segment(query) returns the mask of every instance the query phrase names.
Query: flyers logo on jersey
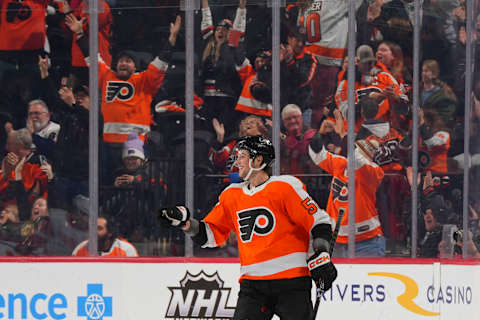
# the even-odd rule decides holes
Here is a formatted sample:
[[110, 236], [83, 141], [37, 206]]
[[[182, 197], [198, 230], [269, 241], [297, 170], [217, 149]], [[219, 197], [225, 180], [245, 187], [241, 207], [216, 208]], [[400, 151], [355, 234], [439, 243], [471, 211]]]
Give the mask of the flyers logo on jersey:
[[347, 184], [336, 177], [334, 177], [332, 183], [333, 201], [337, 201], [346, 202], [348, 201], [348, 191]]
[[106, 101], [111, 102], [117, 99], [123, 101], [127, 101], [131, 99], [134, 95], [135, 91], [134, 87], [131, 83], [127, 82], [119, 81], [107, 81], [106, 92]]
[[251, 208], [243, 211], [237, 212], [238, 218], [239, 229], [242, 242], [250, 242], [252, 239], [254, 233], [260, 236], [265, 236], [271, 233], [275, 226], [275, 217], [272, 212], [268, 209], [264, 207], [258, 207], [256, 208]]

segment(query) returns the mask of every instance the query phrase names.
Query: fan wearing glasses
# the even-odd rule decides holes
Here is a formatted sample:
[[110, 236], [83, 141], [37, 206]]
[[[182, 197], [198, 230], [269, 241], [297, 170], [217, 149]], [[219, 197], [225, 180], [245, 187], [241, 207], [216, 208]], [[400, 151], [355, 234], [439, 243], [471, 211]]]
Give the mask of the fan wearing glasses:
[[44, 154], [47, 158], [51, 158], [53, 147], [56, 142], [61, 126], [54, 122], [50, 121], [50, 113], [47, 105], [43, 100], [37, 99], [30, 102], [28, 107], [27, 128], [32, 135], [32, 140], [33, 142], [32, 149], [37, 151], [40, 154]]

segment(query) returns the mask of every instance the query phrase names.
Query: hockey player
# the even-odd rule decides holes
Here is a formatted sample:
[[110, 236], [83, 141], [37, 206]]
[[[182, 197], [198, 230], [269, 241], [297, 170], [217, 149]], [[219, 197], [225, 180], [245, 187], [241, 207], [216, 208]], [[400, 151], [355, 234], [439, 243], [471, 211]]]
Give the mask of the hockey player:
[[[216, 247], [225, 242], [232, 230], [237, 234], [241, 267], [240, 290], [234, 319], [271, 319], [275, 313], [282, 319], [311, 319], [313, 315], [311, 296], [311, 276], [314, 280], [323, 282], [325, 290], [329, 290], [337, 276], [337, 270], [330, 260], [328, 251], [332, 233], [328, 216], [307, 193], [303, 184], [293, 176], [270, 176], [269, 168], [274, 158], [274, 148], [270, 141], [260, 136], [243, 137], [238, 143], [236, 163], [244, 182], [229, 185], [220, 195], [218, 203], [203, 220], [199, 221], [191, 217], [188, 209], [182, 206], [161, 209], [159, 219], [169, 225], [179, 227], [197, 243], [205, 247]], [[312, 248], [315, 252], [309, 256]], [[313, 249], [309, 244], [312, 240]]]

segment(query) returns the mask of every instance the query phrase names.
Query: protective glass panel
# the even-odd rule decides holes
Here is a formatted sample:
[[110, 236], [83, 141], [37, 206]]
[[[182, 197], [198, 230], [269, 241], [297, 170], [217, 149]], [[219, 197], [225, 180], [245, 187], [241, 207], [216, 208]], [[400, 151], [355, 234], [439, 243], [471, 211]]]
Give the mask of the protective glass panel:
[[[76, 39], [87, 33], [89, 18], [82, 3], [69, 4], [63, 1], [2, 1], [0, 8], [0, 50], [1, 122], [0, 145], [2, 161], [0, 184], [1, 230], [1, 255], [70, 255], [77, 244], [88, 237], [88, 167], [89, 161], [88, 140], [89, 128], [88, 124], [89, 90], [88, 69]], [[102, 2], [101, 14], [105, 15], [105, 35], [112, 22], [108, 5]], [[69, 22], [65, 24], [67, 14], [72, 14]]]
[[[260, 1], [243, 1], [201, 1], [202, 10], [195, 13], [195, 61], [198, 71], [195, 75], [195, 92], [203, 101], [201, 108], [196, 110], [194, 137], [195, 145], [195, 159], [194, 163], [195, 179], [194, 217], [202, 220], [214, 207], [221, 192], [232, 183], [240, 182], [242, 179], [235, 164], [236, 146], [239, 137], [259, 135], [271, 138], [272, 94], [272, 55], [271, 51], [272, 27], [271, 8]], [[194, 256], [238, 256], [236, 235], [232, 232], [219, 248], [205, 250], [195, 245]]]

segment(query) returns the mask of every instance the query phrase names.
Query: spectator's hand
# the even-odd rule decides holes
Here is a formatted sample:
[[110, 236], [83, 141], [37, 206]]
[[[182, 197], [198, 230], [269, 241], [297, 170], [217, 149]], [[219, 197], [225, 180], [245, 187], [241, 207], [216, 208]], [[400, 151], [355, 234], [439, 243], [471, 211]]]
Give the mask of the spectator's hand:
[[15, 167], [15, 180], [18, 181], [22, 180], [22, 172], [24, 165], [26, 161], [26, 156], [24, 157], [22, 157], [17, 163]]
[[47, 55], [44, 59], [40, 54], [38, 57], [39, 58], [39, 62], [38, 62], [41, 78], [42, 79], [44, 79], [48, 77], [49, 76], [49, 72], [48, 70], [49, 68], [48, 57]]
[[217, 140], [219, 143], [223, 143], [224, 142], [224, 138], [225, 132], [224, 124], [219, 122], [218, 119], [214, 118], [213, 117], [212, 124], [214, 129], [216, 133], [217, 139]]
[[247, 0], [239, 0], [239, 8], [244, 9], [246, 8], [246, 4]]
[[4, 126], [5, 131], [7, 135], [10, 134], [11, 131], [13, 131], [13, 126], [11, 122], [6, 122]]
[[39, 168], [46, 174], [49, 182], [50, 181], [54, 178], [54, 175], [52, 167], [48, 162], [46, 162]]
[[453, 10], [453, 17], [462, 22], [466, 20], [466, 10], [465, 6], [461, 5], [460, 6], [454, 9]]
[[273, 123], [271, 119], [270, 118], [266, 118], [265, 121], [265, 125], [271, 127], [269, 128], [273, 128]]
[[83, 33], [83, 24], [86, 18], [84, 17], [80, 19], [82, 20], [78, 20], [74, 14], [68, 14], [65, 18], [65, 23], [69, 28], [71, 31], [77, 34], [79, 34]]
[[469, 204], [469, 208], [471, 217], [471, 219], [479, 219], [479, 215], [476, 210], [472, 207], [473, 206]]
[[284, 55], [284, 60], [286, 63], [290, 62], [293, 58], [294, 57], [294, 53], [293, 49], [290, 45], [286, 45], [285, 48], [283, 55]]
[[419, 108], [418, 111], [419, 126], [423, 125], [425, 123], [424, 118], [424, 113], [423, 108]]
[[33, 123], [33, 120], [29, 118], [27, 120], [26, 127], [29, 131], [31, 135], [32, 134], [36, 131], [35, 130]]
[[19, 162], [20, 160], [18, 156], [14, 153], [11, 152], [7, 154], [6, 159], [5, 169], [9, 172], [15, 168]]
[[172, 46], [174, 46], [176, 42], [177, 37], [181, 27], [181, 17], [179, 16], [177, 16], [175, 21], [174, 23], [170, 23], [170, 32], [169, 41]]
[[342, 138], [347, 134], [345, 128], [344, 124], [344, 120], [340, 110], [339, 109], [335, 109], [333, 112], [334, 116], [336, 120], [334, 128], [335, 132]]
[[[412, 178], [413, 172], [413, 168], [411, 167], [407, 167], [406, 172], [407, 179], [411, 187], [413, 188], [413, 176]], [[421, 180], [420, 173], [417, 173], [417, 183], [416, 185], [418, 186]]]
[[280, 44], [280, 62], [284, 61], [286, 58], [286, 47], [282, 44]]
[[61, 87], [58, 92], [61, 100], [66, 104], [70, 106], [71, 106], [76, 103], [74, 96], [73, 91], [71, 88], [65, 87]]
[[426, 174], [424, 178], [423, 187], [423, 189], [424, 191], [428, 189], [428, 188], [432, 188], [434, 187], [434, 183], [432, 175], [432, 173], [429, 169]]
[[114, 182], [114, 186], [117, 187], [121, 187], [121, 186], [133, 183], [134, 179], [135, 178], [131, 175], [124, 174], [124, 175], [117, 177]]
[[380, 16], [382, 5], [383, 7], [384, 1], [385, 0], [375, 0], [368, 6], [367, 13], [367, 22], [371, 22]]
[[384, 93], [387, 98], [388, 99], [394, 101], [398, 100], [398, 97], [394, 89], [393, 84], [392, 84], [390, 85], [389, 85], [385, 88]]
[[335, 127], [335, 124], [330, 120], [324, 120], [322, 123], [318, 132], [323, 135], [331, 132], [334, 131]]

